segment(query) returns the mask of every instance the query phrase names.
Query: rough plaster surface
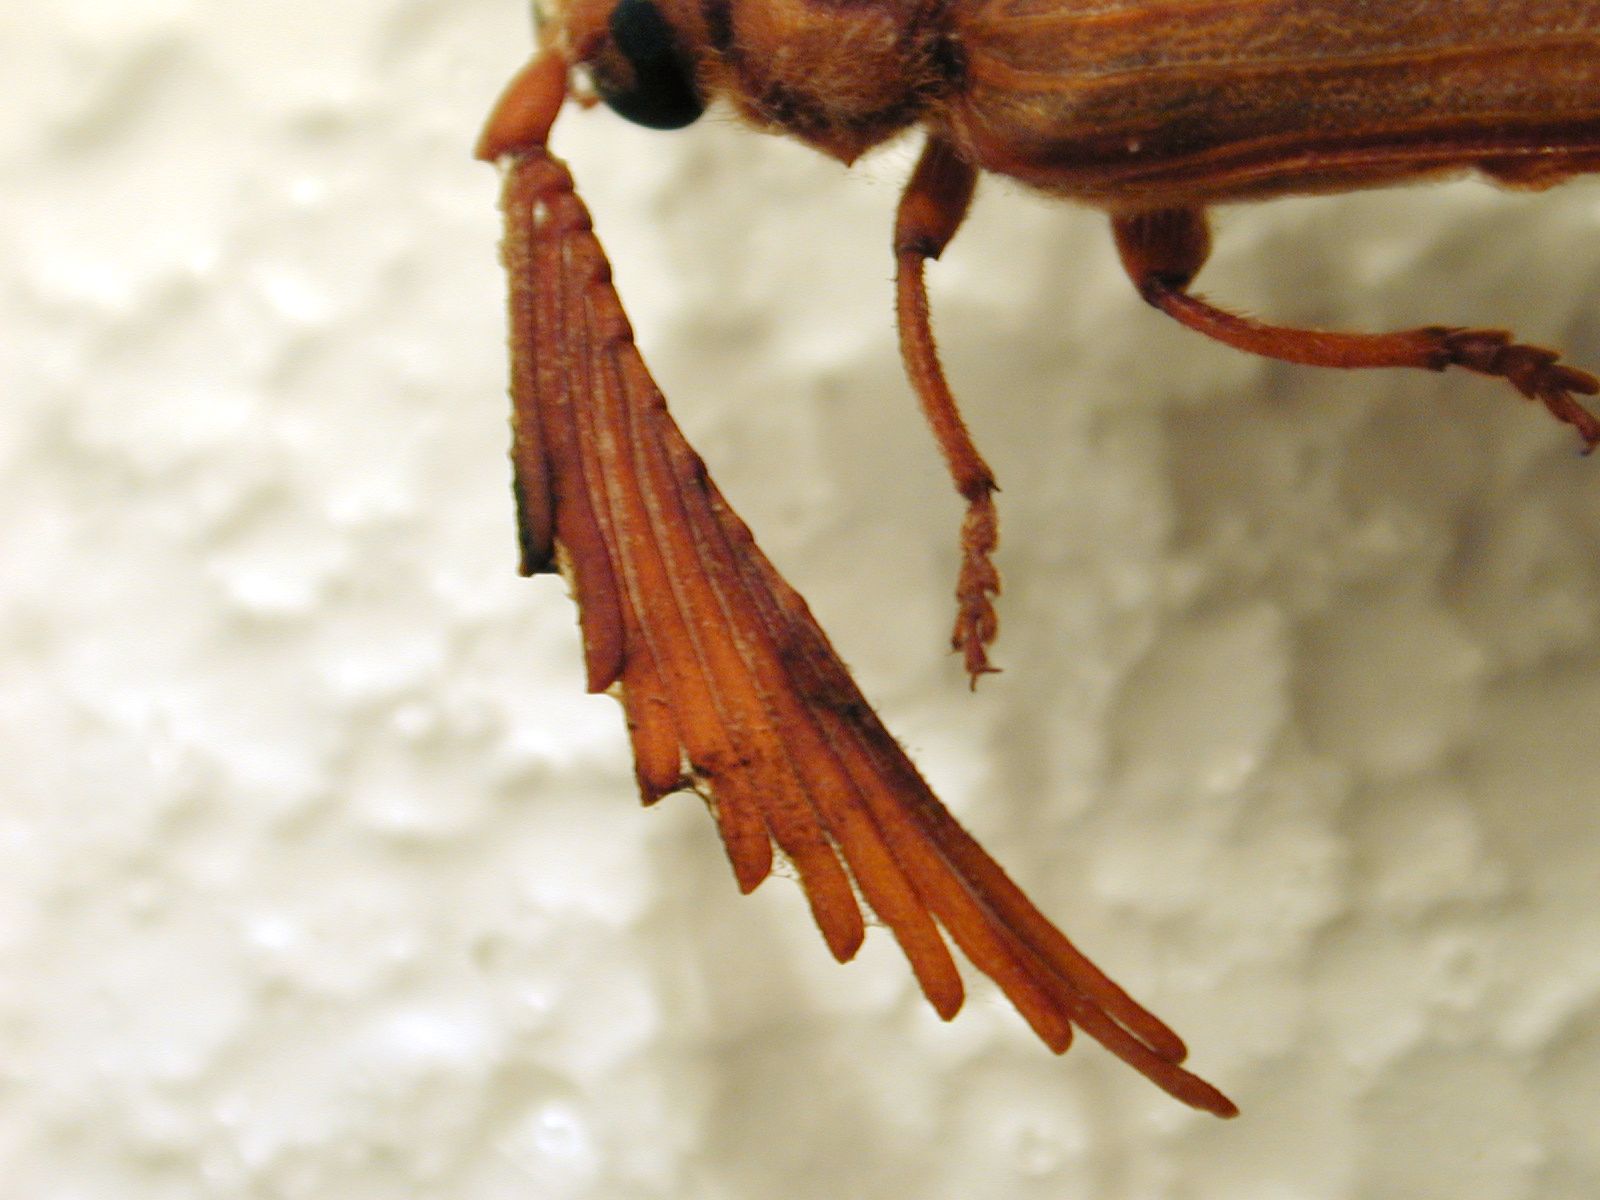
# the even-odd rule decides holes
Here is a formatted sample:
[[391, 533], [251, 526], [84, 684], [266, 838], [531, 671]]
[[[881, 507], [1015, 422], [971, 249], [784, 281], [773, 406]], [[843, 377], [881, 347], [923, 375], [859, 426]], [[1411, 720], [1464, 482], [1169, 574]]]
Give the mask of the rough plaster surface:
[[[689, 435], [949, 802], [1072, 935], [1189, 1038], [1197, 1065], [1245, 1108], [1231, 1125], [1186, 1113], [1090, 1045], [1054, 1060], [984, 985], [949, 1027], [930, 1014], [881, 931], [851, 967], [832, 965], [787, 879], [741, 900], [695, 800], [637, 812], [617, 708], [581, 694], [573, 612], [558, 583], [514, 578], [492, 172], [466, 157], [480, 115], [529, 42], [515, 0], [289, 0], [265, 7], [180, 0], [59, 0], [0, 12], [5, 97], [0, 159], [0, 1187], [3, 1200], [267, 1198], [1342, 1200], [1589, 1200], [1600, 1192], [1600, 466], [1506, 389], [1457, 377], [1339, 376], [1249, 361], [1162, 325], [1117, 275], [1102, 219], [992, 185], [932, 284], [949, 366], [977, 436], [1004, 481], [1004, 673], [970, 696], [942, 648], [958, 511], [902, 381], [892, 345], [887, 230], [908, 147], [851, 171], [715, 121], [673, 137], [571, 113], [558, 133], [611, 251], [642, 341]], [[1324, 324], [1501, 323], [1600, 364], [1600, 187], [1584, 183], [1532, 199], [1465, 185], [1227, 213], [1207, 289], [1266, 314]]]

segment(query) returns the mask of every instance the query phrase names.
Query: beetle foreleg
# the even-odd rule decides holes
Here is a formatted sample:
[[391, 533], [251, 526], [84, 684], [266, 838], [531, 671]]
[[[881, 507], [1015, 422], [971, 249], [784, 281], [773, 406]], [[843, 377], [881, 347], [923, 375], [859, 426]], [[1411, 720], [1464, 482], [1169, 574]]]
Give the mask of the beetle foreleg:
[[961, 651], [973, 687], [980, 675], [998, 670], [988, 662], [986, 648], [996, 636], [999, 623], [990, 598], [1001, 591], [1000, 578], [991, 558], [998, 544], [998, 519], [991, 494], [999, 489], [990, 469], [974, 445], [943, 372], [933, 334], [924, 276], [926, 261], [938, 258], [963, 221], [975, 190], [976, 173], [944, 140], [931, 135], [899, 205], [894, 237], [897, 266], [897, 314], [901, 349], [907, 372], [958, 492], [968, 503], [960, 534], [962, 557], [957, 586], [958, 613], [952, 636], [952, 648]]
[[1187, 327], [1240, 350], [1298, 364], [1343, 368], [1409, 367], [1440, 371], [1451, 365], [1509, 381], [1524, 397], [1541, 402], [1556, 418], [1576, 428], [1587, 453], [1600, 445], [1600, 421], [1573, 397], [1600, 393], [1600, 378], [1559, 362], [1556, 351], [1518, 342], [1507, 331], [1435, 326], [1379, 334], [1337, 333], [1272, 325], [1222, 310], [1185, 290], [1205, 259], [1210, 242], [1203, 211], [1198, 209], [1176, 209], [1114, 217], [1112, 225], [1123, 264], [1146, 301]]

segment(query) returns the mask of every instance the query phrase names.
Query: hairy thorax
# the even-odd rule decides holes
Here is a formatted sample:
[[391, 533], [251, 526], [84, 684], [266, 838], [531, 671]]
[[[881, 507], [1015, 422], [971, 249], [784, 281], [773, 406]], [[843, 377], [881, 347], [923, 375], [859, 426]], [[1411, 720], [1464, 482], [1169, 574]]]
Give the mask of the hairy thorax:
[[716, 90], [735, 96], [738, 107], [756, 123], [781, 129], [846, 162], [918, 120], [930, 104], [960, 85], [961, 58], [942, 31], [940, 17], [944, 5], [904, 0], [770, 0], [758, 5], [702, 0]]

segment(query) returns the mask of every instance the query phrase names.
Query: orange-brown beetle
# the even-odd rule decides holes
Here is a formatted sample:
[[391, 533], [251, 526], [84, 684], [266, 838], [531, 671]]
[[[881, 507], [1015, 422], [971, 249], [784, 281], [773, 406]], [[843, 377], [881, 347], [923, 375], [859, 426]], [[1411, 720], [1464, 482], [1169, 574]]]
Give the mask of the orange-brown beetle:
[[938, 926], [1001, 988], [1047, 1044], [1063, 1051], [1077, 1025], [1179, 1099], [1222, 1116], [1236, 1111], [1223, 1094], [1182, 1068], [1183, 1042], [1083, 958], [946, 812], [863, 699], [800, 599], [767, 562], [676, 429], [638, 353], [570, 174], [544, 149], [550, 126], [573, 84], [639, 124], [675, 129], [722, 99], [755, 127], [789, 134], [845, 162], [912, 126], [927, 136], [894, 228], [901, 344], [909, 375], [966, 504], [954, 642], [976, 680], [996, 627], [994, 479], [964, 428], [936, 355], [922, 273], [959, 228], [983, 170], [1107, 210], [1124, 265], [1146, 301], [1194, 330], [1253, 353], [1316, 366], [1462, 368], [1506, 380], [1577, 430], [1587, 450], [1600, 444], [1600, 422], [1573, 398], [1600, 392], [1600, 380], [1498, 330], [1427, 327], [1388, 334], [1337, 334], [1268, 325], [1215, 307], [1187, 290], [1210, 251], [1204, 208], [1215, 202], [1363, 188], [1471, 170], [1509, 187], [1540, 188], [1600, 168], [1600, 7], [1591, 0], [1463, 0], [1447, 5], [1366, 4], [1350, 0], [566, 0], [548, 0], [541, 11], [541, 53], [506, 92], [480, 143], [481, 157], [507, 161], [505, 258], [511, 282], [515, 470], [525, 573], [565, 570], [578, 597], [590, 690], [616, 690], [626, 709], [643, 799], [691, 786], [708, 800], [742, 889], [754, 888], [770, 871], [773, 844], [792, 860], [830, 950], [848, 960], [864, 936], [858, 893], [898, 938], [929, 1001], [947, 1018], [962, 1004], [962, 987]]

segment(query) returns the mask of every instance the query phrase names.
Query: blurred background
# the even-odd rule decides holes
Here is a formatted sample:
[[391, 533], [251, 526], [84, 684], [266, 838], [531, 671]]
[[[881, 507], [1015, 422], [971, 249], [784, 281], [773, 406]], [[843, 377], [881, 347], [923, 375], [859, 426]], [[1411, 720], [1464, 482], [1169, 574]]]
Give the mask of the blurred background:
[[[930, 285], [949, 374], [1002, 485], [1002, 668], [972, 696], [946, 646], [960, 509], [900, 371], [893, 335], [889, 224], [915, 144], [891, 146], [852, 171], [718, 117], [672, 136], [569, 110], [554, 137], [592, 208], [645, 352], [689, 437], [946, 801], [1071, 937], [1190, 1041], [1194, 1066], [1244, 1107], [1229, 1125], [1185, 1111], [1088, 1042], [1055, 1060], [983, 980], [950, 1026], [926, 1009], [886, 931], [874, 931], [856, 964], [832, 964], [789, 879], [740, 899], [699, 801], [679, 796], [639, 812], [618, 706], [583, 694], [573, 609], [559, 581], [517, 579], [509, 481], [495, 173], [469, 156], [481, 117], [532, 41], [519, 0], [285, 0], [266, 9], [183, 0], [61, 0], [0, 13], [0, 379], [0, 1196], [31, 1200], [237, 1198], [1143, 1200], [1587, 1200], [1600, 1190], [1600, 464], [1508, 388], [1458, 375], [1326, 373], [1250, 360], [1169, 326], [1120, 277], [1104, 218], [993, 180]], [[1600, 184], [1584, 181], [1534, 198], [1463, 184], [1225, 211], [1203, 291], [1276, 320], [1342, 327], [1502, 325], [1600, 367]]]

